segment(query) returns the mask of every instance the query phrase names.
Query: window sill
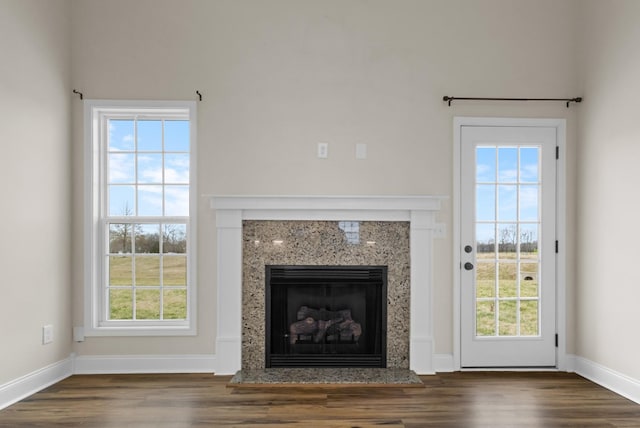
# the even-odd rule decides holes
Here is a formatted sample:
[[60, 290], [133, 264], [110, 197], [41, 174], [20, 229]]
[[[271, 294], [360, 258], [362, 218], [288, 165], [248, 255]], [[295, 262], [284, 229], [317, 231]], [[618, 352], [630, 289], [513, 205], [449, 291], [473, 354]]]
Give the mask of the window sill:
[[136, 325], [107, 325], [97, 327], [85, 328], [84, 337], [136, 337], [147, 336], [151, 337], [160, 336], [194, 336], [198, 334], [195, 326], [183, 325], [169, 325], [165, 326], [161, 325], [148, 325], [144, 326]]

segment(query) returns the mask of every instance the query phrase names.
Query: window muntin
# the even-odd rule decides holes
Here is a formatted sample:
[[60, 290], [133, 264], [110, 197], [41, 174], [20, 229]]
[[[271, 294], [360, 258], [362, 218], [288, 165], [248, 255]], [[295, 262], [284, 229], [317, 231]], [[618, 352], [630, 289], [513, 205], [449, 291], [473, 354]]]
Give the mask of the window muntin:
[[86, 305], [89, 311], [89, 334], [105, 332], [124, 334], [195, 334], [194, 316], [195, 288], [193, 283], [194, 237], [194, 187], [193, 178], [195, 102], [119, 103], [87, 101], [88, 115], [91, 119], [91, 187], [92, 211], [88, 217], [91, 224], [93, 255], [91, 262], [91, 301]]

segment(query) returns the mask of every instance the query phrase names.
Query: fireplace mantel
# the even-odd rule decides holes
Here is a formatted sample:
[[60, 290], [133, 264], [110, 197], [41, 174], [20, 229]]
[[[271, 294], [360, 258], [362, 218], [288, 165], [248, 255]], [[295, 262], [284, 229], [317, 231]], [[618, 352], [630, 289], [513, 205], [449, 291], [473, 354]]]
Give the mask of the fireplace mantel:
[[217, 244], [217, 299], [216, 374], [221, 375], [233, 374], [241, 368], [242, 296], [242, 220], [251, 220], [402, 221], [410, 221], [410, 255], [411, 259], [410, 286], [411, 291], [410, 320], [410, 368], [420, 375], [433, 373], [432, 259], [433, 238], [442, 232], [442, 226], [436, 222], [435, 216], [441, 207], [442, 196], [210, 196], [211, 208], [216, 212]]

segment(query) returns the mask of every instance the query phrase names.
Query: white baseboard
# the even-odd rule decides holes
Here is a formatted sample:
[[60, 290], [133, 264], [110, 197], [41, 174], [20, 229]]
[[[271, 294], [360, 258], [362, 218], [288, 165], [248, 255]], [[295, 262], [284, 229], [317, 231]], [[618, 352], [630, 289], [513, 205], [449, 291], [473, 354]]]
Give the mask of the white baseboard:
[[65, 359], [42, 368], [0, 386], [0, 410], [5, 408], [35, 393], [72, 375], [73, 373], [73, 355]]
[[567, 355], [567, 371], [574, 372], [585, 378], [606, 388], [628, 399], [640, 404], [640, 380], [635, 379], [589, 360], [575, 355]]
[[434, 370], [436, 373], [443, 372], [451, 372], [455, 371], [453, 361], [453, 354], [434, 354], [433, 358]]
[[75, 359], [74, 374], [122, 374], [145, 373], [213, 373], [215, 370], [215, 364], [216, 360], [214, 355], [112, 355], [90, 356], [77, 356]]

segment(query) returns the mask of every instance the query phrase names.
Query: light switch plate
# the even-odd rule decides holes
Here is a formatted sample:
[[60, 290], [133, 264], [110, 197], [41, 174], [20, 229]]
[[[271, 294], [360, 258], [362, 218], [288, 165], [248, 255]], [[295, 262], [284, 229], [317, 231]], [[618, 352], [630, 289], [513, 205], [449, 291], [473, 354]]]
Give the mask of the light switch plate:
[[328, 158], [328, 143], [318, 143], [317, 150], [317, 154], [318, 158], [323, 158], [321, 159]]

